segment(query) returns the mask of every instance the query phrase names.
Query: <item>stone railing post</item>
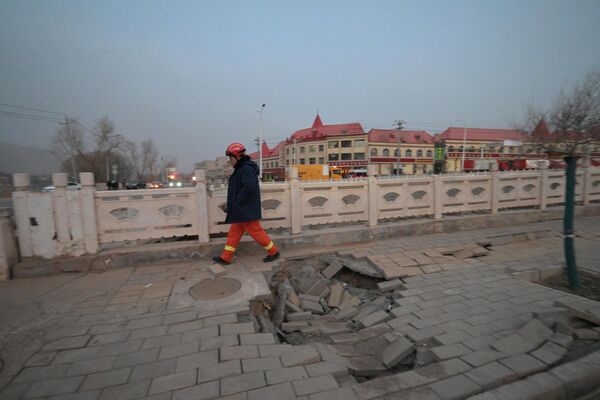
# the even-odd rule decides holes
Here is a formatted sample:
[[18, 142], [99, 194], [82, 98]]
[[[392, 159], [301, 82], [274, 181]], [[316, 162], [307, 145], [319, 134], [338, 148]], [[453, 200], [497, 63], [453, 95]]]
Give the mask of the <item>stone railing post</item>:
[[433, 176], [433, 198], [434, 204], [433, 203], [434, 216], [434, 220], [438, 220], [442, 219], [443, 209], [443, 184], [442, 179], [440, 175], [437, 174]]
[[198, 241], [201, 243], [209, 243], [209, 229], [208, 206], [208, 198], [207, 189], [206, 170], [195, 170], [196, 186], [196, 210], [197, 214], [196, 221], [198, 236]]
[[378, 220], [378, 203], [377, 172], [377, 165], [370, 164], [367, 166], [368, 184], [368, 226], [371, 227], [377, 226]]
[[589, 205], [590, 201], [590, 195], [592, 187], [591, 186], [591, 178], [590, 163], [590, 159], [588, 155], [583, 159], [582, 178], [582, 205]]
[[19, 250], [22, 257], [29, 257], [33, 256], [33, 244], [31, 235], [30, 220], [31, 216], [29, 211], [28, 196], [28, 192], [30, 189], [30, 176], [26, 173], [15, 173], [13, 176], [14, 191], [12, 195], [15, 218], [17, 226], [17, 233]]
[[490, 163], [491, 195], [491, 213], [495, 215], [498, 211], [499, 199], [501, 189], [500, 188], [500, 181], [499, 176], [498, 167], [497, 163]]
[[97, 226], [96, 214], [95, 193], [96, 191], [94, 177], [93, 173], [83, 172], [80, 175], [80, 181], [82, 186], [80, 199], [81, 209], [82, 233], [86, 252], [93, 254], [97, 252], [99, 248], [99, 238]]
[[549, 171], [546, 165], [541, 164], [539, 168], [540, 174], [540, 200], [539, 209], [544, 211], [547, 207], [548, 187], [548, 177]]
[[55, 188], [52, 192], [52, 204], [55, 228], [58, 242], [62, 243], [66, 243], [70, 241], [69, 220], [68, 216], [66, 188], [67, 184], [67, 173], [52, 173], [52, 184]]
[[302, 213], [300, 201], [300, 194], [298, 172], [297, 168], [292, 166], [289, 171], [290, 198], [291, 220], [292, 234], [301, 233], [302, 225], [301, 221], [302, 219]]
[[9, 219], [10, 213], [8, 209], [0, 208], [0, 282], [10, 280], [10, 268], [18, 262], [18, 256], [12, 224]]

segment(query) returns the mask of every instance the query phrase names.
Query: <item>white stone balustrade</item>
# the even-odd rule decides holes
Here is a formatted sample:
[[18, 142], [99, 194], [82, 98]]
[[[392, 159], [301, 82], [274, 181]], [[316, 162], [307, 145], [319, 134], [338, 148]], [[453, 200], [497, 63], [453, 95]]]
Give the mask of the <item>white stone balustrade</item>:
[[[464, 174], [399, 176], [376, 176], [374, 168], [368, 169], [368, 177], [341, 181], [299, 181], [297, 170], [292, 167], [289, 172], [290, 180], [286, 182], [261, 183], [263, 214], [263, 225], [267, 228], [287, 228], [295, 235], [307, 227], [323, 224], [350, 223], [363, 224], [373, 227], [384, 220], [418, 216], [429, 217], [438, 220], [451, 213], [481, 211], [496, 213], [501, 209], [527, 207], [545, 208], [564, 202], [564, 171], [543, 169], [528, 171], [498, 171], [493, 164], [491, 172]], [[228, 225], [224, 224], [226, 204], [226, 189], [207, 190], [205, 171], [196, 170], [196, 187], [169, 189], [99, 191], [95, 190], [93, 174], [83, 172], [80, 176], [83, 189], [77, 191], [65, 190], [66, 174], [53, 174], [53, 182], [56, 188], [52, 193], [31, 192], [28, 174], [14, 174], [15, 189], [13, 199], [20, 254], [25, 257], [38, 256], [49, 258], [64, 255], [94, 254], [108, 244], [170, 237], [197, 236], [199, 242], [208, 243], [211, 234], [228, 232]], [[585, 204], [600, 199], [600, 171], [587, 166], [577, 171], [576, 200]]]

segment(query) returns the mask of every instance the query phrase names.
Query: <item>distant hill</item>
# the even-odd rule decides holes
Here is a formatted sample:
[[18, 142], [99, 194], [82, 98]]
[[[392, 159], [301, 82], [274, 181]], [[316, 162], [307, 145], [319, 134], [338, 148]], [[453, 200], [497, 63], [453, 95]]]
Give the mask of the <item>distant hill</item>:
[[11, 174], [17, 172], [23, 172], [35, 175], [49, 175], [54, 172], [60, 172], [60, 162], [47, 150], [34, 147], [24, 147], [4, 142], [0, 142], [0, 172]]

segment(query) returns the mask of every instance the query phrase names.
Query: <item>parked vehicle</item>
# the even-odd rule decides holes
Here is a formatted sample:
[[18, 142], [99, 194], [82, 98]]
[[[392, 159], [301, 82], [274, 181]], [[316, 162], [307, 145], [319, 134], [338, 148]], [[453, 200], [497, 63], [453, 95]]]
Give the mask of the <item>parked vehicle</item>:
[[147, 184], [144, 182], [132, 182], [126, 184], [126, 189], [130, 190], [137, 189], [145, 189], [147, 188]]
[[[79, 184], [80, 183], [68, 181], [67, 184], [66, 189], [69, 190], [79, 190], [83, 187]], [[47, 186], [42, 189], [43, 192], [51, 192], [55, 190], [55, 186]]]

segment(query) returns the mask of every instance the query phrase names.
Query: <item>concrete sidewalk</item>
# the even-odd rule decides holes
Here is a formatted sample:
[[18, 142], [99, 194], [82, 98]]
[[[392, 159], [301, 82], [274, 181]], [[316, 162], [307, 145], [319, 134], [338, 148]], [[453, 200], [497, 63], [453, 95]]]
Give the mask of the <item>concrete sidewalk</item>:
[[[252, 296], [269, 294], [259, 277], [267, 267], [257, 255], [240, 258], [224, 276], [255, 283], [234, 304], [226, 298], [217, 303], [190, 300], [186, 292], [192, 284], [215, 276], [208, 258], [186, 263], [117, 268], [100, 273], [65, 274], [0, 282], [0, 355], [4, 364], [0, 374], [0, 399], [295, 399], [459, 399], [474, 396], [481, 398], [544, 398], [542, 390], [552, 389], [554, 398], [576, 397], [600, 380], [600, 353], [596, 352], [587, 357], [561, 365], [537, 351], [547, 345], [540, 342], [538, 348], [517, 352], [501, 350], [503, 341], [522, 338], [534, 312], [552, 309], [558, 303], [600, 317], [600, 304], [525, 281], [557, 273], [562, 266], [561, 221], [547, 221], [534, 224], [383, 240], [357, 244], [303, 248], [285, 253], [289, 257], [330, 252], [369, 258], [386, 266], [415, 251], [469, 245], [481, 240], [492, 241], [492, 250], [485, 257], [451, 260], [441, 257], [433, 263], [406, 267], [407, 274], [392, 318], [380, 325], [415, 342], [431, 342], [436, 362], [422, 368], [359, 382], [340, 365], [327, 347], [316, 345], [293, 346], [281, 343], [271, 334], [259, 333], [246, 300]], [[600, 274], [600, 217], [577, 217], [577, 258], [580, 268]]]

